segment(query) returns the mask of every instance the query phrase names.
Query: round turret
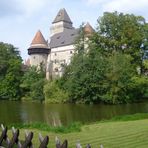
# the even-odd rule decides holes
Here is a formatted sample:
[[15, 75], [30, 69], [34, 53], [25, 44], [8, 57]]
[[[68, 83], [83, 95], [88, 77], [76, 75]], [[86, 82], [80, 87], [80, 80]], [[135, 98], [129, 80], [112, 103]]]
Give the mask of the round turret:
[[32, 41], [32, 42], [28, 50], [28, 53], [29, 55], [34, 54], [41, 54], [39, 53], [49, 54], [50, 49], [49, 49], [48, 45], [41, 32], [40, 33], [40, 29], [36, 34], [33, 40]]
[[40, 66], [41, 64], [45, 66], [43, 67], [46, 67], [48, 55], [50, 52], [50, 47], [49, 49], [47, 41], [44, 38], [41, 32], [40, 33], [40, 29], [36, 34], [28, 50], [28, 54], [30, 55], [30, 65], [33, 66]]

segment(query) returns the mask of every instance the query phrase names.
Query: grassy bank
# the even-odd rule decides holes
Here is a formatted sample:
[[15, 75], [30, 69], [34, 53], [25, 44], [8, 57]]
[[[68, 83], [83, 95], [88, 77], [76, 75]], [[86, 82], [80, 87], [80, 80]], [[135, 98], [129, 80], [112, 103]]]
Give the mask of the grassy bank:
[[[38, 139], [38, 135], [39, 131], [43, 135], [49, 135], [49, 147], [54, 147], [55, 143], [55, 136], [57, 136], [62, 140], [67, 139], [69, 143], [69, 147], [75, 147], [77, 140], [79, 140], [83, 147], [88, 143], [89, 143], [95, 148], [95, 147], [99, 147], [100, 144], [103, 144], [104, 148], [125, 148], [123, 147], [134, 148], [136, 147], [141, 148], [147, 148], [148, 146], [148, 114], [136, 114], [134, 115], [122, 116], [114, 118], [114, 119], [107, 121], [100, 122], [88, 125], [84, 125], [81, 127], [81, 131], [77, 131], [73, 130], [72, 132], [66, 133], [63, 132], [59, 133], [55, 133], [55, 131], [49, 131], [51, 130], [46, 131], [42, 129], [43, 128], [38, 129], [31, 127], [29, 127], [29, 131], [33, 131], [34, 133], [33, 144], [34, 142], [35, 148], [39, 143]], [[24, 133], [25, 125], [24, 127], [22, 126], [21, 132], [21, 136], [20, 138], [24, 139]]]
[[148, 119], [148, 113], [135, 113], [137, 114], [126, 115], [116, 116], [108, 120], [103, 120], [98, 122], [108, 122], [121, 121], [131, 121], [144, 119]]
[[76, 132], [80, 132], [81, 130], [81, 128], [82, 124], [78, 122], [73, 123], [67, 126], [58, 126], [56, 127], [48, 125], [44, 123], [40, 123], [36, 122], [38, 123], [32, 123], [28, 124], [26, 123], [22, 124], [18, 124], [14, 123], [15, 124], [10, 124], [9, 123], [8, 128], [14, 127], [13, 126], [19, 129], [37, 129], [43, 131], [58, 133], [67, 133]]

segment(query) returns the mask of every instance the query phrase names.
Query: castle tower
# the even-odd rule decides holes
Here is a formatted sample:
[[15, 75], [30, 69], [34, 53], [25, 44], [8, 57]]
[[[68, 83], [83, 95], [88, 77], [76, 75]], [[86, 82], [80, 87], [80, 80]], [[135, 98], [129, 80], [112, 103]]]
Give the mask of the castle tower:
[[57, 15], [52, 23], [52, 25], [50, 29], [51, 35], [51, 36], [57, 33], [58, 33], [62, 32], [66, 30], [73, 29], [72, 23], [73, 24], [65, 9], [63, 8], [64, 9], [60, 9]]
[[32, 66], [36, 66], [40, 67], [38, 66], [43, 65], [46, 69], [47, 63], [48, 54], [50, 53], [50, 50], [47, 43], [42, 34], [40, 31], [40, 29], [36, 34], [28, 50], [28, 54], [30, 55], [30, 65]]

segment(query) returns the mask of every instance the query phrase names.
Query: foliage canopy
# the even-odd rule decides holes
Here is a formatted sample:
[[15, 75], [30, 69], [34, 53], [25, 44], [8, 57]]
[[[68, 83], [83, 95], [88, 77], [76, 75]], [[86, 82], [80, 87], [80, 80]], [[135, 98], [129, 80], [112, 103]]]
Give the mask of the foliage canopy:
[[89, 38], [89, 42], [87, 41], [88, 49], [85, 48], [84, 43], [88, 38], [84, 38], [85, 32], [80, 34], [79, 41], [76, 46], [76, 51], [85, 51], [83, 52], [76, 52], [72, 60], [71, 64], [66, 67], [65, 72], [62, 78], [60, 84], [63, 89], [68, 91], [69, 97], [72, 101], [77, 102], [94, 103], [102, 101], [108, 103], [112, 103], [114, 104], [119, 103], [132, 102], [143, 97], [148, 97], [147, 93], [148, 87], [148, 79], [143, 70], [146, 65], [146, 62], [143, 62], [143, 58], [144, 52], [147, 48], [147, 38], [148, 34], [147, 25], [143, 17], [133, 15], [114, 12], [114, 13], [105, 12], [103, 16], [98, 19], [98, 23], [96, 32]]
[[21, 93], [19, 85], [20, 85], [21, 78], [22, 74], [22, 60], [20, 56], [19, 51], [13, 45], [4, 43], [1, 42], [0, 45], [0, 99], [15, 99], [15, 100], [20, 98]]

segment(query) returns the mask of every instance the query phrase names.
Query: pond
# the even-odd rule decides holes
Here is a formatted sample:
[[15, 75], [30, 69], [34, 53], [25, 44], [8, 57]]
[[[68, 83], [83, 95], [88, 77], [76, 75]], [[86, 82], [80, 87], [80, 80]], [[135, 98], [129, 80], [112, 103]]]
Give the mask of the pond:
[[43, 122], [52, 125], [65, 125], [70, 124], [70, 123], [79, 121], [83, 123], [90, 123], [104, 119], [109, 119], [113, 117], [118, 115], [122, 115], [138, 113], [143, 113], [148, 112], [148, 102], [142, 103], [129, 104], [115, 105], [105, 105], [101, 104], [97, 105], [90, 105], [78, 104], [80, 105], [74, 104], [43, 104], [36, 102], [25, 102], [5, 101], [0, 101], [0, 123], [8, 124], [11, 123], [26, 123], [39, 122]]

